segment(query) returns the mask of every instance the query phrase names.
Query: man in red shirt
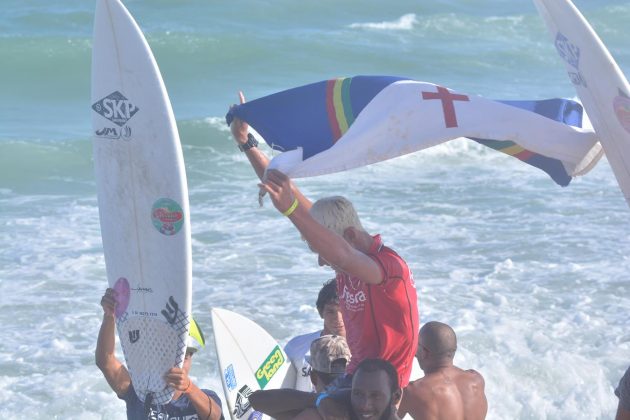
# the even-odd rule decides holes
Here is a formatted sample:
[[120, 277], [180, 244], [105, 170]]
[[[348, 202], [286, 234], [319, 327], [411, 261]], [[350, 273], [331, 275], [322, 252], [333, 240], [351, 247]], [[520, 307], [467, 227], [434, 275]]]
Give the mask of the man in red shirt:
[[[404, 387], [409, 381], [413, 357], [409, 358], [410, 350], [417, 342], [417, 335], [409, 333], [418, 323], [417, 296], [411, 273], [404, 260], [389, 248], [383, 245], [380, 235], [375, 235], [366, 253], [377, 265], [384, 279], [379, 283], [366, 283], [359, 278], [342, 272], [337, 272], [337, 284], [342, 314], [347, 323], [347, 339], [353, 355], [347, 373], [352, 374], [361, 361], [368, 358], [380, 358], [388, 361], [395, 366], [399, 376], [399, 382]], [[346, 200], [335, 196], [330, 200], [335, 206]], [[317, 213], [313, 211], [316, 218]]]
[[[346, 373], [352, 374], [360, 362], [367, 358], [380, 358], [391, 362], [396, 369], [401, 387], [408, 384], [418, 338], [418, 323], [417, 296], [411, 272], [404, 260], [388, 247], [384, 246], [379, 235], [372, 236], [365, 231], [351, 202], [343, 197], [329, 197], [311, 203], [295, 186], [287, 176], [276, 170], [265, 171], [270, 160], [257, 148], [257, 142], [248, 131], [248, 124], [236, 118], [231, 125], [231, 130], [240, 150], [244, 152], [261, 180], [261, 191], [268, 193], [275, 207], [294, 224], [313, 251], [318, 254], [319, 264], [331, 266], [337, 274], [338, 293], [349, 346], [353, 356]], [[241, 102], [245, 101], [241, 93]]]

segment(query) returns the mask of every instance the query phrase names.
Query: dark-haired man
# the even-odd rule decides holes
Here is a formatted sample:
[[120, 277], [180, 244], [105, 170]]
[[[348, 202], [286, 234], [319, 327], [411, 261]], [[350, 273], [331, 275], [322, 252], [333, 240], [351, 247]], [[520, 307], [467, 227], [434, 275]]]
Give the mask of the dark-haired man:
[[399, 420], [396, 410], [396, 405], [400, 402], [402, 391], [399, 385], [398, 372], [390, 362], [380, 359], [364, 359], [358, 366], [352, 378], [352, 390], [336, 391], [333, 395], [325, 392], [316, 394], [286, 389], [263, 391], [257, 391], [250, 396], [251, 403], [258, 411], [273, 402], [300, 413], [294, 417], [287, 417], [297, 420], [321, 420], [322, 418], [338, 420], [354, 419], [367, 420]]
[[453, 365], [453, 360], [457, 347], [457, 341], [455, 333], [451, 327], [444, 323], [433, 321], [427, 323], [420, 329], [418, 347], [416, 355], [421, 368], [426, 373], [424, 377], [412, 382], [405, 388], [398, 414], [402, 417], [408, 414], [415, 419], [432, 420], [480, 420], [485, 419], [488, 407], [484, 390], [485, 384], [482, 375], [474, 370], [463, 370]]
[[[337, 391], [333, 396], [326, 393], [320, 393], [314, 401], [315, 408], [305, 410], [295, 417], [296, 420], [320, 420], [325, 417], [320, 412], [325, 411], [327, 419], [391, 420], [398, 420], [396, 406], [400, 402], [402, 391], [399, 385], [399, 376], [397, 371], [391, 363], [382, 359], [364, 359], [358, 366], [352, 378], [352, 387], [350, 391]], [[321, 410], [322, 405], [327, 405], [326, 410]]]
[[371, 420], [393, 420], [398, 419], [396, 407], [401, 398], [402, 391], [399, 385], [397, 371], [391, 363], [381, 359], [365, 359], [358, 366], [353, 377], [351, 395], [351, 408], [353, 416], [358, 419]]
[[310, 352], [311, 343], [321, 336], [330, 335], [342, 336], [345, 337], [345, 329], [339, 307], [335, 278], [326, 282], [321, 289], [316, 302], [316, 306], [319, 314], [323, 321], [323, 329], [315, 332], [294, 337], [286, 345], [284, 350], [291, 362], [291, 367], [283, 385], [286, 387], [308, 392], [314, 391], [310, 376], [311, 367], [310, 360], [311, 353]]
[[128, 420], [149, 420], [166, 418], [173, 419], [194, 419], [223, 420], [221, 401], [215, 392], [205, 389], [200, 389], [189, 377], [193, 354], [205, 343], [200, 343], [190, 335], [184, 362], [182, 368], [174, 367], [167, 372], [165, 376], [166, 382], [175, 392], [171, 401], [167, 404], [160, 406], [152, 405], [146, 406], [136, 395], [128, 370], [115, 355], [115, 324], [116, 292], [108, 287], [100, 302], [103, 309], [103, 319], [100, 329], [95, 354], [96, 364], [103, 374], [108, 383], [117, 396], [126, 403]]

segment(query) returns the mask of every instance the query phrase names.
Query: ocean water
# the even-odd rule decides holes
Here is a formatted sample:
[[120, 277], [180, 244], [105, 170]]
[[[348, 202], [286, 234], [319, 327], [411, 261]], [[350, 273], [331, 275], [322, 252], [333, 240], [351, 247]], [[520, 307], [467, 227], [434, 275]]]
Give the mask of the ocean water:
[[[267, 203], [259, 209], [255, 176], [231, 140], [222, 118], [241, 88], [249, 99], [318, 80], [361, 74], [379, 74], [405, 76], [496, 99], [535, 99], [576, 96], [541, 19], [530, 0], [319, 1], [129, 0], [125, 3], [144, 31], [163, 74], [180, 130], [189, 184], [193, 240], [193, 311], [208, 339], [208, 346], [195, 357], [191, 374], [198, 383], [222, 394], [209, 316], [211, 307], [224, 307], [250, 316], [284, 344], [292, 336], [318, 329], [321, 323], [313, 304], [322, 282], [334, 275], [319, 266], [292, 226]], [[480, 371], [485, 376], [490, 419], [612, 419], [618, 403], [612, 392], [630, 361], [629, 212], [606, 160], [566, 188], [557, 187], [543, 172], [462, 139], [415, 154], [346, 173], [297, 181], [311, 199], [342, 193], [354, 201], [369, 232], [377, 232], [409, 262], [417, 281], [421, 321], [438, 320], [452, 324], [460, 340], [455, 364]], [[92, 160], [90, 98], [90, 62], [94, 2], [82, 0], [4, 0], [0, 23], [0, 326], [0, 417], [107, 419], [124, 418], [124, 404], [116, 398], [94, 364], [94, 349], [102, 312], [99, 302], [106, 285]], [[627, 75], [630, 71], [630, 47], [627, 42], [630, 5], [622, 0], [575, 0]]]

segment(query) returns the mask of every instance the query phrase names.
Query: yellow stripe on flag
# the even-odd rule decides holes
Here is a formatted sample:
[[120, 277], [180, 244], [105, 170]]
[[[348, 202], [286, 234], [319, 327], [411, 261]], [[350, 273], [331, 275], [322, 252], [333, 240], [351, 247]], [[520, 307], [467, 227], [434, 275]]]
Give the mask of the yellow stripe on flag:
[[342, 89], [344, 78], [338, 78], [335, 82], [333, 90], [333, 103], [338, 124], [342, 135], [348, 130], [348, 123], [344, 111], [343, 103], [342, 98]]
[[515, 145], [505, 148], [499, 150], [502, 152], [513, 156], [524, 151], [525, 149], [520, 146], [516, 144]]

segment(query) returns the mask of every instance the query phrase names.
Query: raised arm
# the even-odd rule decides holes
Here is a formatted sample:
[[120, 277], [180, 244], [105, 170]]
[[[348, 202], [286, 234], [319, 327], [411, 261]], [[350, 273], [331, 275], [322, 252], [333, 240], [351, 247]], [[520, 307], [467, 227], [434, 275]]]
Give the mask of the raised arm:
[[290, 389], [276, 389], [274, 390], [262, 390], [256, 391], [249, 396], [249, 400], [254, 409], [275, 418], [283, 417], [286, 418], [287, 416], [291, 418], [303, 410], [315, 406], [318, 394]]
[[[261, 181], [263, 181], [265, 177], [265, 173], [270, 161], [268, 157], [256, 146], [247, 145], [249, 137], [249, 125], [244, 121], [236, 117], [235, 117], [230, 126], [231, 132], [237, 145], [242, 148], [256, 174]], [[309, 210], [312, 205], [311, 201], [306, 198], [297, 187], [293, 186], [293, 193], [298, 200], [300, 205]], [[243, 93], [239, 90], [239, 98], [241, 104], [245, 103], [245, 99]]]
[[[343, 403], [335, 399], [342, 398], [346, 395], [342, 392], [334, 398], [325, 394], [320, 394], [287, 389], [276, 389], [272, 390], [256, 391], [250, 395], [249, 400], [252, 405], [256, 410], [278, 419], [293, 418], [305, 420], [318, 420], [322, 419], [329, 420], [346, 420], [349, 418], [347, 409]], [[319, 398], [320, 404], [316, 407]]]
[[120, 397], [124, 395], [129, 388], [131, 381], [128, 371], [125, 367], [115, 356], [115, 306], [116, 308], [115, 292], [112, 288], [108, 288], [102, 298], [101, 303], [103, 310], [103, 320], [99, 332], [95, 354], [95, 361], [97, 366], [101, 371], [113, 391]]
[[276, 208], [283, 214], [288, 217], [297, 228], [313, 250], [318, 253], [321, 259], [337, 271], [341, 271], [359, 278], [366, 283], [379, 284], [384, 280], [384, 274], [379, 266], [371, 257], [358, 249], [369, 249], [366, 239], [370, 240], [368, 235], [360, 232], [353, 228], [348, 228], [343, 237], [321, 225], [318, 221], [313, 218], [308, 209], [301, 206], [301, 201], [296, 208], [293, 204], [296, 197], [293, 193], [294, 188], [290, 179], [284, 174], [276, 170], [269, 170], [265, 181], [259, 187], [269, 193]]

